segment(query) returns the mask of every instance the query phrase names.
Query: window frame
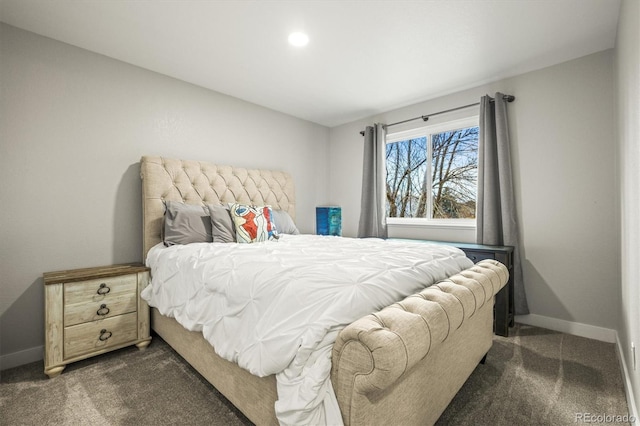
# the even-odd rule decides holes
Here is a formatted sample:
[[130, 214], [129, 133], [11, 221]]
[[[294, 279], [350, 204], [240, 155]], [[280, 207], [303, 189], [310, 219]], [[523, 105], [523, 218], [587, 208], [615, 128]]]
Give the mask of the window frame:
[[[392, 133], [387, 133], [385, 137], [385, 153], [387, 144], [418, 138], [426, 137], [427, 141], [427, 158], [428, 170], [431, 170], [432, 158], [432, 141], [431, 136], [434, 134], [462, 129], [472, 127], [479, 127], [479, 115], [474, 115], [465, 118], [450, 120], [413, 129], [400, 131]], [[426, 227], [444, 229], [476, 229], [476, 218], [471, 219], [400, 218], [387, 216], [386, 221], [387, 225], [396, 225]], [[427, 211], [433, 212], [433, 196], [431, 194], [427, 202]], [[427, 179], [429, 179], [428, 186], [430, 189], [432, 185], [431, 178], [431, 173], [428, 173]], [[385, 193], [384, 203], [385, 213], [386, 211], [386, 195]], [[386, 161], [385, 163], [385, 177], [386, 175]]]

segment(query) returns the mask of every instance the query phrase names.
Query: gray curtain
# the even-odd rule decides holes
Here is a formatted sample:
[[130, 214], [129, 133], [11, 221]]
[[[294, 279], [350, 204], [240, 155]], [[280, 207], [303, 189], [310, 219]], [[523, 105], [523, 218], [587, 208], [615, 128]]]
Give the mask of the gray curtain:
[[358, 238], [372, 237], [387, 238], [385, 203], [386, 192], [385, 183], [385, 129], [383, 124], [377, 123], [365, 128], [364, 143], [364, 155], [362, 189], [361, 210], [358, 232]]
[[507, 112], [507, 103], [502, 93], [496, 93], [494, 100], [487, 96], [481, 97], [479, 123], [480, 129], [478, 159], [477, 234], [477, 244], [514, 246], [514, 265], [513, 269], [514, 289], [514, 311], [516, 315], [524, 315], [529, 313], [523, 280], [522, 268], [520, 255], [521, 251], [514, 194]]

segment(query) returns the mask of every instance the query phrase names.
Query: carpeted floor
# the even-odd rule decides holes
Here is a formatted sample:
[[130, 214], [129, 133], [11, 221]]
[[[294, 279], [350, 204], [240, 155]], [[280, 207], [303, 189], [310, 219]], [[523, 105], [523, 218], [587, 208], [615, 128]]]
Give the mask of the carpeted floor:
[[496, 336], [485, 365], [479, 365], [438, 421], [437, 425], [493, 425], [497, 426], [528, 425], [623, 424], [629, 422], [616, 422], [614, 416], [629, 417], [622, 376], [614, 344], [607, 343], [552, 331], [540, 328], [516, 324], [508, 338]]
[[[149, 348], [143, 352], [131, 347], [69, 365], [60, 377], [50, 380], [43, 374], [43, 363], [39, 362], [3, 371], [0, 375], [0, 425], [251, 425], [249, 421], [189, 366], [156, 335]], [[572, 425], [584, 423], [596, 424], [597, 416], [607, 416], [605, 424], [629, 424], [611, 421], [628, 413], [621, 375], [614, 345], [537, 328], [517, 324], [509, 338], [496, 337], [485, 364], [478, 367], [438, 421], [437, 425]]]

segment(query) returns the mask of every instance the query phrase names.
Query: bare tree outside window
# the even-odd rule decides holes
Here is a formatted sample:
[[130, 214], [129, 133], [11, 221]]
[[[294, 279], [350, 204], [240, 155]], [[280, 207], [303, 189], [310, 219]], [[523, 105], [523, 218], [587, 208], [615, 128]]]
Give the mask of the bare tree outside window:
[[478, 127], [472, 127], [432, 135], [432, 186], [433, 208], [432, 217], [453, 219], [458, 218], [475, 218], [477, 186], [478, 150]]
[[449, 219], [475, 219], [477, 187], [478, 143], [478, 126], [431, 134], [427, 136], [387, 143], [386, 156], [387, 177], [386, 181], [387, 195], [387, 217]]
[[386, 144], [386, 161], [387, 175], [386, 179], [387, 197], [387, 217], [419, 217], [420, 203], [424, 203], [424, 193], [427, 165], [427, 137], [423, 137]]

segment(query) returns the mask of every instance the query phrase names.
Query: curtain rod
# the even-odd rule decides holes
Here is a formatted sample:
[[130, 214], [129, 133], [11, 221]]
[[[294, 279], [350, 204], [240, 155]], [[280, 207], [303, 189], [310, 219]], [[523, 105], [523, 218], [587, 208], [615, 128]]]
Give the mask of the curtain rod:
[[[432, 116], [434, 116], [463, 109], [475, 106], [480, 105], [480, 101], [475, 103], [466, 105], [445, 110], [405, 120], [385, 125], [385, 128], [405, 123], [416, 120], [421, 119], [426, 122]], [[503, 95], [503, 99], [508, 102], [512, 102], [515, 100], [515, 96], [511, 95]], [[358, 132], [364, 137], [365, 132], [363, 131]], [[494, 98], [489, 101], [494, 102]]]

